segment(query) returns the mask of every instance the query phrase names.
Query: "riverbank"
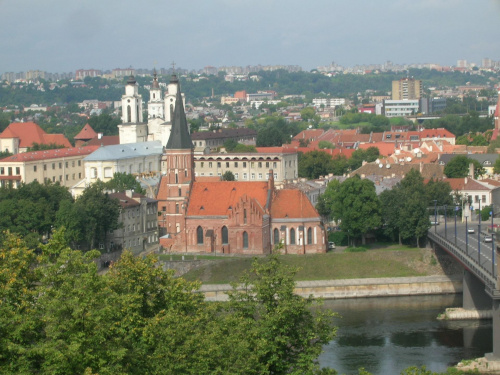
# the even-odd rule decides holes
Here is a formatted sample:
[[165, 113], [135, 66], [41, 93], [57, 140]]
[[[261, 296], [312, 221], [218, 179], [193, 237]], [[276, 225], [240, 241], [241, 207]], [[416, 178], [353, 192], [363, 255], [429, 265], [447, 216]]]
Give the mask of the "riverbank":
[[[462, 292], [462, 278], [456, 275], [452, 276], [438, 275], [432, 276], [385, 278], [348, 279], [340, 280], [298, 281], [295, 288], [295, 293], [305, 297], [312, 296], [316, 298], [332, 299], [355, 298], [401, 296], [442, 294], [454, 294]], [[199, 292], [204, 294], [207, 301], [225, 301], [228, 299], [227, 292], [233, 289], [229, 284], [203, 284], [199, 290]]]

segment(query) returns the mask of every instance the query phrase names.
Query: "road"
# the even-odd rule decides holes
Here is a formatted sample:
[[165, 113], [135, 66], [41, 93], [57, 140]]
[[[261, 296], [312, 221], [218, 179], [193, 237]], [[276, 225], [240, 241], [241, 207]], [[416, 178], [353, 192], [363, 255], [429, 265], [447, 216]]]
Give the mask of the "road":
[[[467, 224], [467, 229], [465, 223], [461, 223], [457, 222], [455, 231], [455, 221], [450, 221], [446, 223], [442, 222], [438, 225], [430, 227], [430, 231], [434, 231], [442, 237], [453, 243], [457, 246], [461, 248], [463, 252], [480, 264], [480, 266], [491, 273], [492, 271], [492, 256], [494, 257], [495, 242], [487, 243], [484, 242], [485, 235], [489, 235], [486, 229], [491, 225], [489, 222], [481, 224], [480, 231], [477, 222]], [[474, 229], [474, 233], [466, 233], [469, 229]], [[497, 263], [496, 257], [494, 258], [495, 264]], [[495, 275], [496, 273], [496, 266], [495, 269]]]

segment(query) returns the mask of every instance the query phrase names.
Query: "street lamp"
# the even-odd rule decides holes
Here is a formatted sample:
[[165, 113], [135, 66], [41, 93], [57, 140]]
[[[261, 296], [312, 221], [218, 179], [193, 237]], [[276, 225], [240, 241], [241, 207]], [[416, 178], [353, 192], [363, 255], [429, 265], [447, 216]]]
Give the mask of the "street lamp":
[[478, 260], [479, 266], [481, 266], [480, 255], [480, 244], [481, 230], [481, 226], [482, 225], [478, 224], [478, 236], [477, 234], [478, 238]]
[[466, 229], [466, 253], [468, 256], [468, 217], [469, 216], [465, 215]]
[[443, 206], [445, 207], [445, 237], [447, 240], [447, 205]]
[[434, 200], [435, 206], [435, 220], [434, 220], [435, 234], [437, 231], [437, 200]]
[[456, 205], [455, 210], [455, 244], [456, 246], [457, 238], [457, 212], [459, 207], [457, 206], [459, 205]]

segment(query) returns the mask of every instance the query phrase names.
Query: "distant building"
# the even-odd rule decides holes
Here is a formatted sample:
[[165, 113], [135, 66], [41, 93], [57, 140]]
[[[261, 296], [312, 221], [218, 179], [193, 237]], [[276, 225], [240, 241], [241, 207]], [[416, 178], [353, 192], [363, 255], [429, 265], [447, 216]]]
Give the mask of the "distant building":
[[102, 72], [101, 70], [91, 69], [80, 69], [75, 72], [75, 79], [78, 80], [82, 80], [86, 77], [97, 77], [102, 76]]
[[0, 150], [3, 152], [9, 152], [15, 154], [25, 152], [36, 143], [40, 145], [47, 145], [54, 144], [69, 148], [71, 145], [68, 139], [62, 134], [48, 134], [37, 124], [33, 122], [26, 122], [24, 123], [11, 123], [0, 135]]
[[22, 183], [30, 183], [36, 181], [41, 183], [48, 182], [58, 183], [69, 188], [84, 179], [84, 168], [83, 159], [96, 150], [98, 146], [81, 147], [67, 148], [20, 153], [0, 160], [0, 187], [12, 186], [17, 188]]
[[209, 148], [214, 149], [223, 146], [224, 142], [231, 140], [248, 145], [255, 145], [256, 143], [257, 132], [255, 130], [247, 128], [229, 129], [221, 128], [215, 131], [196, 132], [191, 135], [191, 138], [195, 147]]
[[383, 114], [387, 117], [405, 117], [417, 114], [420, 108], [418, 98], [413, 100], [384, 100], [383, 105]]
[[420, 99], [423, 95], [423, 86], [421, 80], [417, 80], [413, 78], [404, 78], [397, 81], [392, 81], [392, 100], [409, 100]]
[[135, 69], [131, 68], [124, 69], [118, 68], [112, 70], [112, 77], [115, 78], [122, 78], [135, 75]]
[[112, 251], [127, 249], [137, 255], [144, 251], [149, 247], [158, 243], [158, 205], [156, 200], [147, 197], [129, 190], [125, 192], [111, 193], [110, 197], [118, 200], [121, 208], [118, 220], [122, 227], [115, 230], [107, 237], [108, 244], [98, 244], [101, 249], [105, 248]]

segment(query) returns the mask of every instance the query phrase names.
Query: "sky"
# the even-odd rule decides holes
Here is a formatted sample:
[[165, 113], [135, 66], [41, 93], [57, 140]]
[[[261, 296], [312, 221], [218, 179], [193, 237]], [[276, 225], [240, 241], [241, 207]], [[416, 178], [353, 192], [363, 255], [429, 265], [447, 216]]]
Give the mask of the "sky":
[[0, 0], [0, 73], [39, 70], [56, 73], [87, 69], [110, 70], [116, 68], [169, 68], [174, 61], [176, 66], [186, 69], [201, 69], [206, 66], [297, 65], [308, 70], [334, 62], [343, 66], [353, 66], [359, 64], [381, 64], [389, 60], [396, 64], [415, 63], [434, 63], [444, 65], [456, 65], [457, 60], [462, 59], [479, 64], [484, 57], [500, 61], [500, 0], [361, 0], [355, 1], [333, 0], [107, 0]]

